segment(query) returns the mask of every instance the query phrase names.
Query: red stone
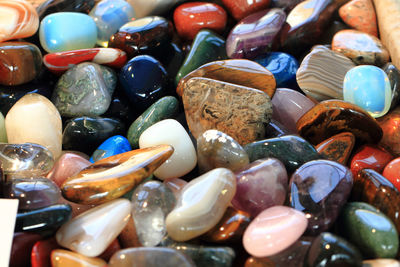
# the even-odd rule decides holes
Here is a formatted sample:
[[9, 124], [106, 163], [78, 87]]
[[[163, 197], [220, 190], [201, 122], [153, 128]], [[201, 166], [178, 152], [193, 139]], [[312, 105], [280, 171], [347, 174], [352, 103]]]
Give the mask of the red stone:
[[212, 3], [200, 2], [193, 2], [191, 3], [185, 3], [177, 7], [174, 12], [174, 23], [179, 36], [185, 39], [189, 40], [193, 40], [197, 33], [202, 29], [210, 29], [220, 33], [224, 30], [227, 22], [227, 16], [226, 12], [223, 8], [218, 5]]
[[396, 158], [387, 164], [382, 173], [385, 178], [387, 178], [400, 192], [400, 158]]
[[41, 240], [35, 243], [32, 249], [31, 256], [31, 263], [32, 267], [51, 267], [51, 259], [50, 257], [52, 250], [56, 249], [61, 248], [57, 243], [54, 237], [49, 239], [43, 240]]
[[23, 267], [27, 267], [31, 266], [30, 258], [31, 252], [33, 247], [36, 242], [43, 238], [38, 234], [25, 232], [18, 232], [14, 233], [12, 246], [10, 258], [10, 266]]
[[380, 173], [382, 172], [385, 167], [393, 158], [391, 154], [384, 149], [378, 146], [372, 145], [363, 145], [354, 155], [351, 160], [350, 167], [354, 177], [357, 176], [358, 172], [363, 169], [372, 169]]
[[269, 6], [270, 2], [270, 0], [222, 0], [223, 3], [232, 15], [236, 20], [240, 20], [247, 16], [260, 10], [265, 9]]

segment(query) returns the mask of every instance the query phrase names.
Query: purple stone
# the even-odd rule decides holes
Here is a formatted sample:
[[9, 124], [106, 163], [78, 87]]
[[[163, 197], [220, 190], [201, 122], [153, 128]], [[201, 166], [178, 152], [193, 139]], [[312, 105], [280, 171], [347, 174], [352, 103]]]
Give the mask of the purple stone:
[[343, 205], [346, 203], [351, 191], [353, 182], [353, 177], [351, 171], [345, 166], [337, 162], [326, 160], [314, 160], [304, 164], [293, 173], [290, 182], [290, 205], [294, 208], [305, 213], [309, 221], [307, 230], [307, 234], [316, 235], [329, 229], [336, 219]]
[[232, 30], [229, 35], [226, 42], [226, 48], [228, 57], [233, 58], [241, 58], [252, 59], [270, 50], [276, 36], [282, 26], [285, 22], [286, 16], [285, 12], [281, 9], [277, 8], [260, 11], [250, 15], [241, 20]]
[[236, 172], [237, 182], [237, 190], [231, 204], [238, 209], [250, 213], [252, 217], [256, 217], [262, 211], [270, 207], [278, 205], [283, 205], [286, 197], [288, 178], [285, 166], [278, 159], [272, 158], [268, 158], [255, 161], [240, 171]]

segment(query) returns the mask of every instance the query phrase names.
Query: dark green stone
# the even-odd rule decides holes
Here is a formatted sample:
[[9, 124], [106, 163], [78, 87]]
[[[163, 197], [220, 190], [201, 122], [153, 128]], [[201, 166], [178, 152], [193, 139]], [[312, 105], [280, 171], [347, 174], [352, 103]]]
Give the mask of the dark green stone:
[[192, 44], [191, 50], [185, 59], [184, 62], [179, 70], [175, 80], [176, 86], [182, 78], [192, 71], [205, 64], [213, 61], [227, 59], [225, 44], [225, 40], [211, 31], [206, 29], [200, 31], [196, 36]]
[[326, 232], [322, 233], [314, 239], [305, 259], [305, 267], [353, 267], [362, 266], [362, 258], [360, 253], [356, 247], [344, 239], [338, 236], [334, 235], [330, 233]]
[[322, 158], [316, 150], [312, 145], [302, 138], [294, 135], [287, 135], [283, 136], [254, 142], [246, 145], [244, 148], [249, 156], [250, 162], [260, 159], [270, 157], [276, 158], [280, 160], [284, 164], [286, 168], [289, 173], [293, 172], [299, 167], [305, 163], [312, 160], [320, 159]]
[[139, 138], [142, 133], [148, 128], [159, 121], [173, 117], [177, 113], [179, 102], [175, 97], [171, 96], [167, 96], [160, 99], [149, 107], [146, 111], [133, 122], [130, 127], [127, 134], [127, 138], [129, 141], [133, 149], [139, 148]]
[[338, 224], [343, 232], [343, 234], [347, 239], [358, 247], [365, 257], [372, 258], [394, 258], [397, 253], [399, 245], [398, 234], [394, 224], [389, 218], [374, 207], [364, 202], [350, 202], [345, 205], [339, 218]]

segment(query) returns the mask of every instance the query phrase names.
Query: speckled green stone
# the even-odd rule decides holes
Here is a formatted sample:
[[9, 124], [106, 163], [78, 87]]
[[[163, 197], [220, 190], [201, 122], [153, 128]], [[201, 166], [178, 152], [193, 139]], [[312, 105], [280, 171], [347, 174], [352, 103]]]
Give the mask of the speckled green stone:
[[186, 57], [175, 79], [175, 85], [177, 85], [182, 78], [192, 71], [205, 64], [213, 61], [227, 59], [225, 44], [225, 40], [224, 40], [213, 32], [209, 30], [205, 29], [200, 31], [196, 36], [192, 44], [191, 49], [189, 53]]
[[339, 218], [338, 224], [343, 232], [343, 234], [347, 239], [358, 247], [365, 257], [372, 258], [394, 258], [397, 254], [399, 245], [398, 234], [394, 224], [388, 217], [369, 204], [362, 202], [350, 202], [345, 205]]
[[305, 163], [312, 160], [321, 159], [322, 157], [316, 150], [312, 145], [302, 138], [298, 136], [292, 135], [283, 136], [254, 142], [246, 145], [244, 148], [249, 156], [250, 162], [260, 159], [270, 157], [276, 158], [280, 160], [284, 164], [286, 168], [289, 173], [293, 172], [299, 167]]
[[160, 99], [149, 107], [146, 111], [133, 122], [130, 127], [127, 134], [127, 138], [129, 141], [133, 149], [139, 148], [139, 138], [142, 133], [148, 128], [159, 121], [173, 117], [177, 113], [179, 102], [175, 97], [171, 96], [167, 96]]

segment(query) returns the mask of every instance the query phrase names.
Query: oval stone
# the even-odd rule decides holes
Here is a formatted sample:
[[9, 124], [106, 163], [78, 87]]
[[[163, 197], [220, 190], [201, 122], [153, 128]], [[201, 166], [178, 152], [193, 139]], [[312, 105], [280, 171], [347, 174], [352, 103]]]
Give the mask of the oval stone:
[[355, 152], [351, 159], [350, 168], [352, 172], [354, 177], [355, 177], [360, 170], [365, 169], [372, 169], [380, 173], [382, 172], [385, 167], [393, 158], [391, 154], [384, 149], [378, 146], [374, 145], [363, 145]]
[[54, 267], [78, 266], [80, 265], [82, 266], [99, 267], [103, 267], [107, 265], [105, 261], [100, 258], [94, 258], [85, 256], [78, 253], [77, 253], [62, 249], [56, 249], [51, 252], [51, 266]]

